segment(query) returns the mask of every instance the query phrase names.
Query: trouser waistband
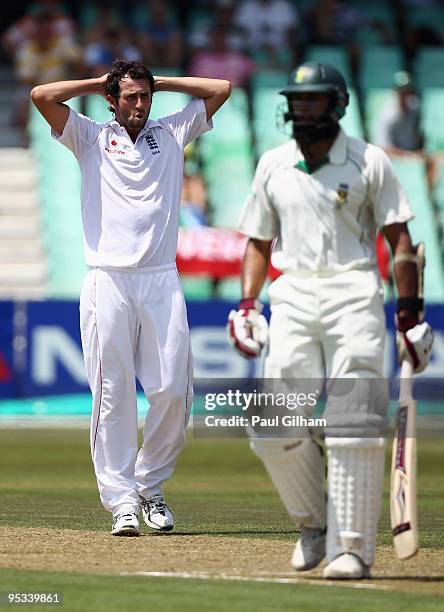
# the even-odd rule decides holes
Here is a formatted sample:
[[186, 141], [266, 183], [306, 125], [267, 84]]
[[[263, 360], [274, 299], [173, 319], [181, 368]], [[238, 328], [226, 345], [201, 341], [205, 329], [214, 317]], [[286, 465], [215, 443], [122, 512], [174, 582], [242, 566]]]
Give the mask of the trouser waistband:
[[88, 266], [88, 270], [100, 270], [108, 272], [116, 272], [125, 274], [130, 273], [153, 273], [167, 271], [176, 269], [176, 262], [159, 266], [145, 267], [137, 267], [133, 268], [123, 267], [99, 266]]

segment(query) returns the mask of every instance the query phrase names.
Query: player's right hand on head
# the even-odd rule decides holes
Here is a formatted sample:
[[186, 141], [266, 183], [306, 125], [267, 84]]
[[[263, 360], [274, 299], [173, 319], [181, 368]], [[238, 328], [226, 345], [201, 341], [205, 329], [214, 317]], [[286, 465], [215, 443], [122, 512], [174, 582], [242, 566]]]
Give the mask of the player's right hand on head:
[[238, 310], [232, 310], [228, 316], [227, 330], [228, 340], [237, 351], [246, 358], [253, 358], [258, 357], [268, 340], [268, 323], [265, 317], [261, 314], [262, 306], [258, 300], [250, 299], [245, 299], [240, 302]]
[[402, 319], [396, 317], [396, 324], [397, 329], [396, 336], [396, 340], [399, 364], [405, 359], [411, 360], [413, 367], [413, 372], [418, 373], [424, 371], [428, 364], [433, 345], [434, 337], [433, 331], [430, 325], [426, 322], [419, 323], [416, 318]]

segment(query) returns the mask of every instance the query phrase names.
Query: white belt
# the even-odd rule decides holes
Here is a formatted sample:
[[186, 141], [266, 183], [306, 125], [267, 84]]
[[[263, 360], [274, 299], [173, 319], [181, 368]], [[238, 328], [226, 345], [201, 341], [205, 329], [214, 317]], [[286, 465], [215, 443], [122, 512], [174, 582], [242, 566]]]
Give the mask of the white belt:
[[88, 270], [100, 270], [108, 272], [114, 272], [126, 274], [130, 273], [153, 273], [167, 271], [176, 269], [176, 264], [174, 261], [173, 263], [161, 265], [162, 266], [142, 267], [136, 267], [132, 268], [126, 267], [99, 266], [88, 266]]

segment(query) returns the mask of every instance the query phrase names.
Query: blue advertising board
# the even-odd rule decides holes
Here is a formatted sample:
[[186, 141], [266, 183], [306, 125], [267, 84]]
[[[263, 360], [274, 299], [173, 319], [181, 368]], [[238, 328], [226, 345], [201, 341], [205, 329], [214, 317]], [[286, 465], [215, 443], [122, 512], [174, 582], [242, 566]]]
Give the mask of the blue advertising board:
[[[0, 302], [1, 327], [0, 332], [0, 397], [31, 397], [88, 392], [88, 388], [82, 354], [79, 327], [79, 305], [77, 301], [50, 300], [21, 303]], [[188, 314], [194, 358], [194, 378], [244, 378], [260, 375], [260, 360], [247, 361], [232, 350], [226, 339], [225, 325], [228, 313], [235, 305], [224, 301], [188, 302]], [[435, 343], [431, 362], [424, 376], [418, 376], [415, 389], [421, 390], [421, 380], [427, 388], [426, 392], [435, 397], [444, 397], [444, 305], [428, 305], [427, 318], [435, 330]], [[393, 379], [398, 373], [394, 340], [393, 304], [386, 305], [388, 337], [386, 345], [385, 375]]]
[[17, 392], [15, 385], [15, 379], [13, 371], [13, 353], [14, 323], [14, 304], [11, 302], [0, 302], [0, 397], [14, 397]]

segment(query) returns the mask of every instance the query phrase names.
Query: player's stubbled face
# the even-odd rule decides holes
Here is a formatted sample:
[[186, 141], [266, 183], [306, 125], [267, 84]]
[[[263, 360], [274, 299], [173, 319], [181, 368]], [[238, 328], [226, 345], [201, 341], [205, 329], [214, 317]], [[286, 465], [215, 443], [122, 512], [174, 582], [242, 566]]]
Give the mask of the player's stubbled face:
[[326, 93], [318, 93], [309, 92], [305, 93], [290, 94], [289, 98], [289, 106], [294, 113], [302, 115], [308, 120], [312, 120], [327, 111], [330, 101], [330, 96]]
[[133, 80], [130, 78], [123, 78], [120, 82], [120, 87], [121, 91], [116, 110], [116, 119], [131, 130], [139, 130], [143, 128], [149, 115], [151, 107], [152, 99], [149, 84], [146, 80]]

